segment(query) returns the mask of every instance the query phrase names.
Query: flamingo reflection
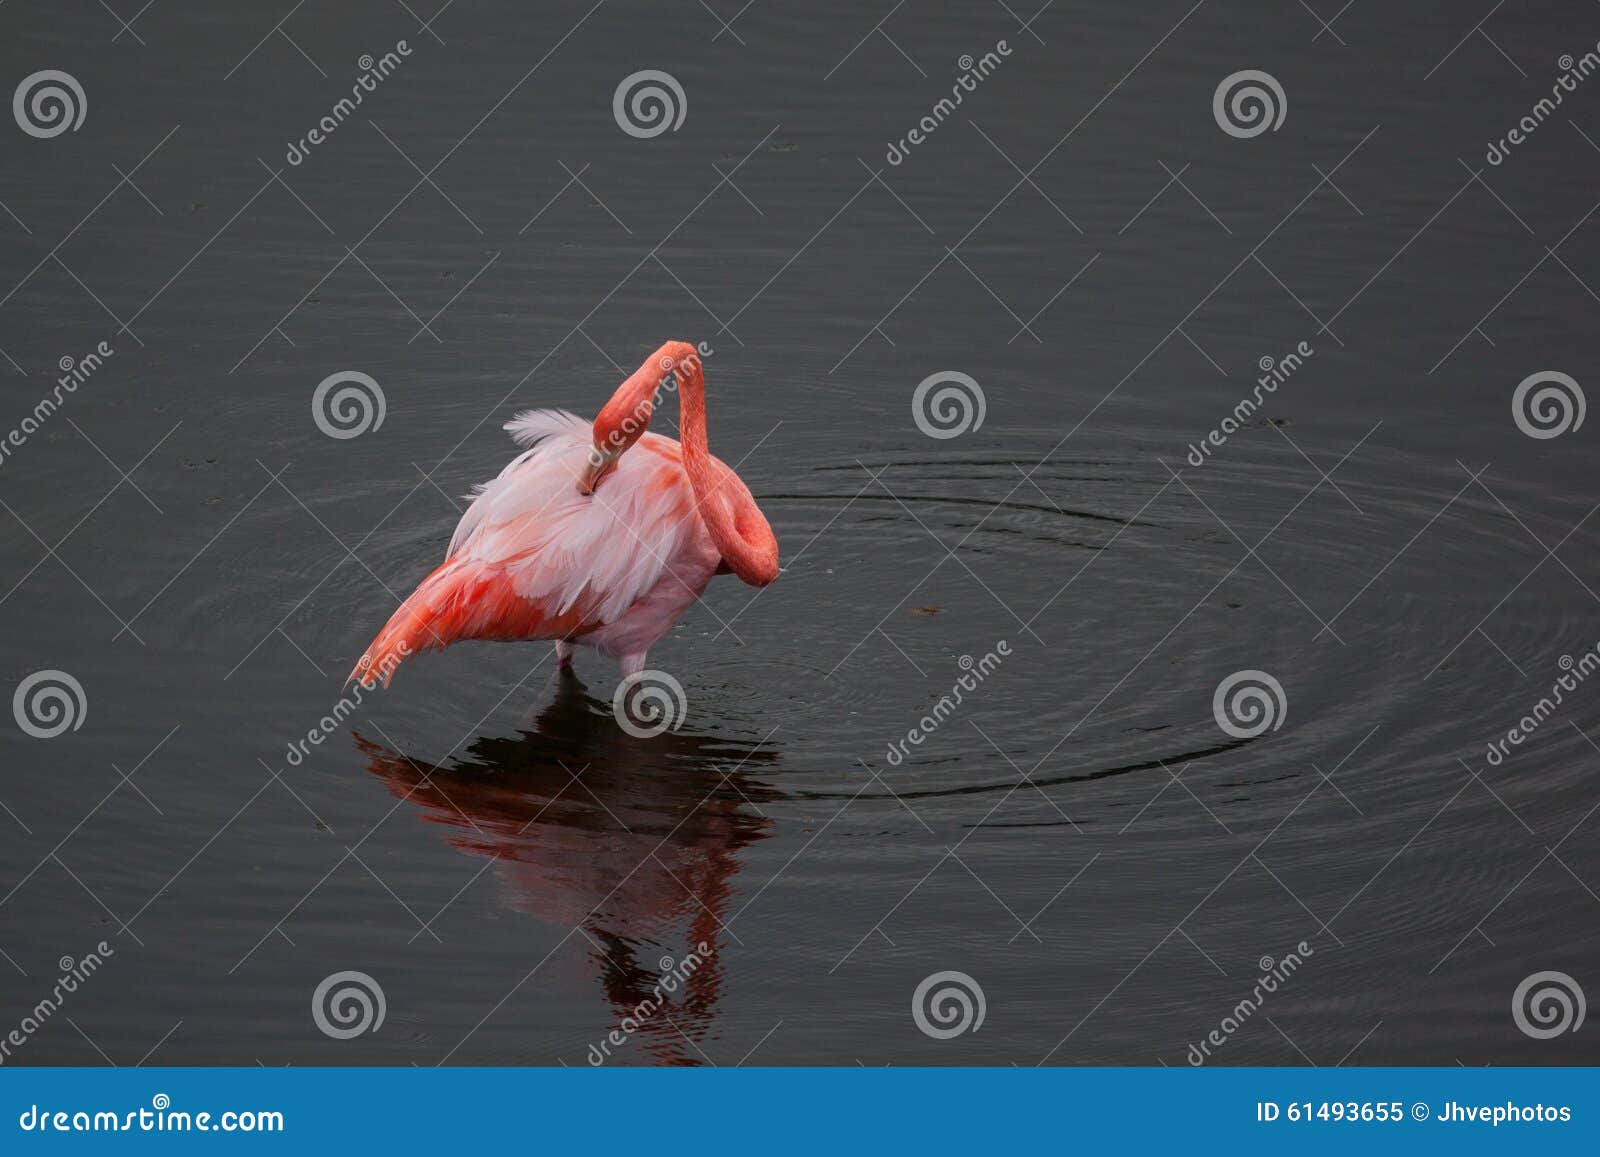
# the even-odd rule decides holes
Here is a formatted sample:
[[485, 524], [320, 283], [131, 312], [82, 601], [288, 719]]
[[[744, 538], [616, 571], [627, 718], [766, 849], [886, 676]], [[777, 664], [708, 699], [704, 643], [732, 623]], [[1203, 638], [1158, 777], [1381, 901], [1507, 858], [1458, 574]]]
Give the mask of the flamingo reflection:
[[[516, 737], [479, 737], [463, 757], [444, 765], [427, 764], [357, 736], [371, 772], [443, 831], [448, 843], [469, 855], [494, 860], [513, 908], [585, 933], [602, 989], [619, 1025], [638, 1023], [632, 1042], [611, 1051], [621, 1059], [635, 1045], [657, 1064], [703, 1064], [697, 1047], [711, 1026], [724, 976], [722, 952], [730, 936], [725, 927], [740, 850], [770, 834], [772, 822], [761, 809], [779, 794], [753, 777], [752, 772], [778, 758], [769, 746], [679, 731], [642, 739], [619, 729], [608, 705], [588, 695], [577, 677], [563, 673], [554, 700]], [[705, 959], [669, 993], [660, 988], [673, 960], [689, 960], [695, 954]]]

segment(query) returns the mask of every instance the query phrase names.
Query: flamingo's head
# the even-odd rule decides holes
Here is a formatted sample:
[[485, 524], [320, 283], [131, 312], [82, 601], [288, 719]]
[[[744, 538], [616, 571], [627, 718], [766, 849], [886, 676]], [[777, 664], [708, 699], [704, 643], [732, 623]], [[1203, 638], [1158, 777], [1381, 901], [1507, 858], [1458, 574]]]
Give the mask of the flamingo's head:
[[578, 481], [579, 494], [592, 495], [602, 479], [614, 470], [621, 455], [642, 437], [648, 426], [654, 403], [654, 390], [645, 388], [633, 389], [627, 387], [637, 384], [631, 378], [603, 408], [593, 424], [593, 442]]
[[577, 488], [580, 495], [589, 496], [594, 493], [602, 479], [614, 469], [623, 449], [611, 449], [597, 439], [579, 475]]

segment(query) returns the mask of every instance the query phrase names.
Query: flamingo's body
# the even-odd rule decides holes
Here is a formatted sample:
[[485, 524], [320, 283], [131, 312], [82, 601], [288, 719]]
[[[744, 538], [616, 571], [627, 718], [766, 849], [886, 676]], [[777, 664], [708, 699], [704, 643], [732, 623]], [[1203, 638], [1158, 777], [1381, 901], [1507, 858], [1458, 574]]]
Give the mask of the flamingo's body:
[[[587, 645], [620, 660], [625, 676], [644, 669], [646, 652], [702, 593], [714, 575], [731, 571], [753, 585], [767, 585], [778, 573], [777, 543], [765, 518], [739, 477], [706, 449], [703, 373], [698, 353], [685, 342], [668, 342], [621, 386], [592, 425], [566, 411], [538, 410], [521, 413], [505, 427], [527, 449], [478, 490], [457, 528], [445, 561], [403, 602], [360, 660], [350, 678], [387, 683], [396, 665], [409, 655], [462, 640], [556, 640], [563, 665], [570, 664], [573, 645]], [[679, 385], [683, 442], [645, 432], [653, 404], [668, 374], [675, 374]]]

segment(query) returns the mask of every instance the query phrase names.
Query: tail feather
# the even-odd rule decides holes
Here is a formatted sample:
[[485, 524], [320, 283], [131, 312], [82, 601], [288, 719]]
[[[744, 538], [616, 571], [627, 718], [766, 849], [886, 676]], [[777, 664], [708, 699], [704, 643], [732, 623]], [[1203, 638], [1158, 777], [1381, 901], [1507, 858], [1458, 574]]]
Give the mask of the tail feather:
[[450, 639], [441, 637], [445, 610], [457, 587], [460, 564], [451, 558], [433, 571], [396, 610], [360, 658], [347, 680], [369, 689], [379, 680], [386, 689], [395, 670], [402, 662], [420, 650], [444, 646]]
[[502, 568], [479, 560], [450, 558], [424, 579], [395, 612], [363, 654], [347, 680], [370, 689], [377, 681], [387, 688], [395, 670], [405, 660], [422, 651], [440, 649], [464, 639], [520, 640], [569, 637], [585, 629], [590, 608], [586, 599], [558, 614], [548, 614], [545, 605], [517, 594], [512, 577]]

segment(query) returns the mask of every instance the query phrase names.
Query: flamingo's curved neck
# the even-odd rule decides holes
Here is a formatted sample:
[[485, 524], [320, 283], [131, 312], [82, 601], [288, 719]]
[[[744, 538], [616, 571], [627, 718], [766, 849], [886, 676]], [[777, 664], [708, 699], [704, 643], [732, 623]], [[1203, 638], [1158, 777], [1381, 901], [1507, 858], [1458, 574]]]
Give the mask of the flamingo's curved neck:
[[650, 422], [656, 395], [672, 363], [665, 353], [671, 346], [670, 342], [649, 359], [641, 368], [620, 384], [594, 422], [595, 445], [599, 448], [619, 455], [634, 444], [646, 431]]
[[763, 587], [778, 576], [778, 546], [769, 524], [746, 490], [729, 469], [714, 459], [708, 449], [703, 369], [699, 355], [690, 348], [688, 355], [677, 358], [676, 373], [679, 382], [681, 439], [684, 466], [696, 498], [698, 511], [713, 541], [729, 568], [744, 582]]

